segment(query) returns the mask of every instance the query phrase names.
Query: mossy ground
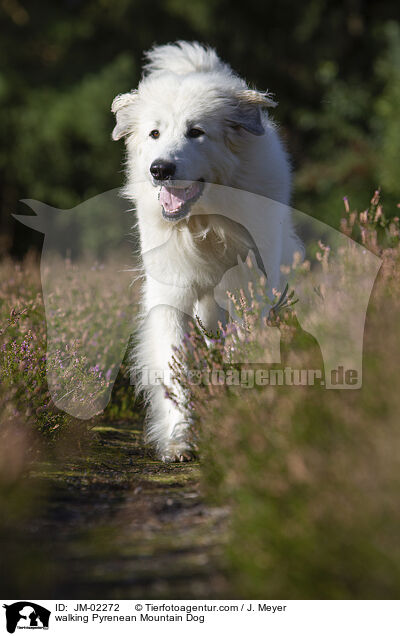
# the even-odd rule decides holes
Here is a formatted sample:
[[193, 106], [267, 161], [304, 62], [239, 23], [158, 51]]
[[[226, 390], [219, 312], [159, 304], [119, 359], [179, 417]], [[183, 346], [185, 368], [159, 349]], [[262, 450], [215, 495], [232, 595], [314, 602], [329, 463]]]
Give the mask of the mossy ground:
[[[197, 462], [167, 465], [154, 459], [143, 446], [141, 429], [132, 430], [132, 423], [121, 421], [106, 426], [103, 422], [79, 439], [61, 441], [52, 459], [35, 464], [23, 484], [20, 499], [27, 512], [17, 523], [13, 533], [7, 533], [7, 552], [3, 554], [3, 563], [10, 575], [8, 581], [3, 581], [5, 597], [54, 598], [208, 598], [223, 595], [225, 584], [220, 564], [220, 552], [226, 530], [226, 510], [206, 505], [201, 493], [199, 466]], [[32, 505], [24, 506], [28, 500]]]

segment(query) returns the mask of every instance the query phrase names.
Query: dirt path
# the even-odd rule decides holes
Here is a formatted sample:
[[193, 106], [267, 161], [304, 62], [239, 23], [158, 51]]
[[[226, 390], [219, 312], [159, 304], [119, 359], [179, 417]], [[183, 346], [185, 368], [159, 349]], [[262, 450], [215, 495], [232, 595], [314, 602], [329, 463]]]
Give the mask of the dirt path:
[[40, 555], [42, 573], [39, 585], [44, 598], [83, 598], [87, 599], [140, 598], [216, 598], [226, 596], [226, 585], [221, 569], [221, 550], [226, 531], [227, 514], [224, 509], [207, 506], [199, 491], [199, 467], [197, 463], [166, 465], [147, 456], [141, 443], [141, 432], [122, 422], [115, 426], [97, 426], [95, 439], [78, 458], [66, 459], [61, 466], [56, 461], [42, 466], [33, 476], [42, 493], [37, 515], [30, 520], [28, 538], [30, 554]]

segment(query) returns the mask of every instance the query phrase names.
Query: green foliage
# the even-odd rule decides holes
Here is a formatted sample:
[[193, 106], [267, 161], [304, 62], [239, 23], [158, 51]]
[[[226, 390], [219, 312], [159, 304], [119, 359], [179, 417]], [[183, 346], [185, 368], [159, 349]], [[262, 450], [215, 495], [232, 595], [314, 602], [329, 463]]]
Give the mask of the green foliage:
[[[122, 55], [96, 74], [86, 74], [78, 84], [61, 91], [47, 86], [31, 90], [26, 107], [15, 115], [14, 124], [18, 131], [12, 158], [14, 163], [10, 167], [23, 183], [30, 184], [30, 197], [64, 208], [71, 208], [83, 199], [87, 199], [99, 193], [99, 183], [105, 191], [119, 184], [116, 175], [109, 171], [110, 164], [117, 165], [120, 160], [120, 149], [111, 141], [112, 119], [109, 109], [117, 86], [129, 87], [129, 79], [135, 72], [130, 56]], [[35, 178], [41, 173], [45, 178]]]
[[[400, 30], [397, 23], [389, 22], [373, 32], [373, 41], [381, 45], [372, 64], [371, 73], [368, 81], [356, 72], [350, 81], [341, 77], [338, 65], [332, 61], [321, 61], [315, 77], [323, 90], [322, 104], [317, 114], [303, 107], [300, 112], [299, 125], [304, 130], [315, 134], [315, 142], [295, 176], [297, 187], [296, 202], [297, 206], [336, 226], [339, 218], [335, 202], [344, 192], [350, 195], [357, 206], [361, 206], [365, 187], [377, 182], [384, 188], [386, 201], [389, 207], [398, 202], [400, 197], [399, 183], [396, 157], [399, 152], [399, 123], [398, 119], [400, 80], [399, 72]], [[318, 212], [313, 211], [315, 199]]]
[[293, 203], [296, 207], [336, 225], [340, 219], [335, 202], [346, 193], [360, 207], [365, 190], [377, 183], [385, 187], [386, 202], [398, 203], [400, 182], [397, 177], [399, 84], [399, 28], [394, 20], [399, 8], [394, 0], [368, 3], [368, 11], [348, 1], [339, 5], [333, 0], [309, 0], [300, 4], [285, 0], [281, 3], [231, 0], [211, 0], [189, 3], [179, 0], [147, 2], [122, 0], [64, 0], [57, 2], [33, 0], [3, 3], [0, 18], [0, 221], [3, 248], [11, 245], [16, 253], [23, 254], [32, 242], [39, 247], [40, 238], [15, 225], [10, 216], [21, 198], [37, 198], [58, 208], [69, 208], [92, 195], [121, 185], [122, 145], [111, 142], [112, 117], [109, 109], [113, 96], [138, 85], [142, 53], [152, 45], [180, 39], [196, 39], [214, 45], [225, 59], [252, 84], [273, 91], [280, 103], [274, 114], [294, 162], [295, 186]]
[[384, 88], [381, 95], [377, 98], [375, 107], [376, 113], [375, 123], [378, 147], [380, 151], [377, 169], [379, 177], [379, 181], [384, 189], [400, 200], [399, 158], [400, 154], [400, 120], [399, 116], [400, 108], [400, 27], [398, 23], [390, 22], [383, 33], [387, 44], [387, 52], [377, 63], [376, 67], [377, 73], [384, 83]]

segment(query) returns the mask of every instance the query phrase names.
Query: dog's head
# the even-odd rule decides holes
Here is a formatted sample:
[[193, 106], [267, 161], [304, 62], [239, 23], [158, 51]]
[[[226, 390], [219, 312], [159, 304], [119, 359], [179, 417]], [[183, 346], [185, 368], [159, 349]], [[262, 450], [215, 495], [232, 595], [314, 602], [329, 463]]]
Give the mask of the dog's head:
[[262, 114], [262, 109], [275, 105], [268, 94], [248, 89], [245, 83], [231, 73], [215, 72], [194, 72], [182, 75], [172, 72], [165, 71], [160, 73], [151, 74], [140, 83], [138, 90], [116, 97], [111, 107], [117, 119], [113, 134], [114, 141], [125, 136], [128, 152], [128, 178], [132, 183], [148, 182], [154, 190], [154, 196], [158, 198], [160, 212], [167, 221], [177, 221], [188, 215], [194, 204], [201, 196], [205, 182], [232, 186], [236, 185], [234, 176], [241, 168], [245, 148], [249, 152], [250, 141], [264, 134], [266, 118]]

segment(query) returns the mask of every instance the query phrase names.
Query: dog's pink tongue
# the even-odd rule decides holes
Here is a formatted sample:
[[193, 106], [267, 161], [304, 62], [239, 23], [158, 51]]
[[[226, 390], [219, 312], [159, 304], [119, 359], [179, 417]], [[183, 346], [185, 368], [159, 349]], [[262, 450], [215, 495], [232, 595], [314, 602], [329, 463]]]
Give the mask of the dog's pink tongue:
[[178, 188], [172, 187], [162, 186], [159, 199], [161, 204], [167, 212], [172, 212], [179, 209], [184, 203], [193, 197], [197, 193], [198, 189], [198, 184], [194, 182], [190, 187], [186, 188]]

